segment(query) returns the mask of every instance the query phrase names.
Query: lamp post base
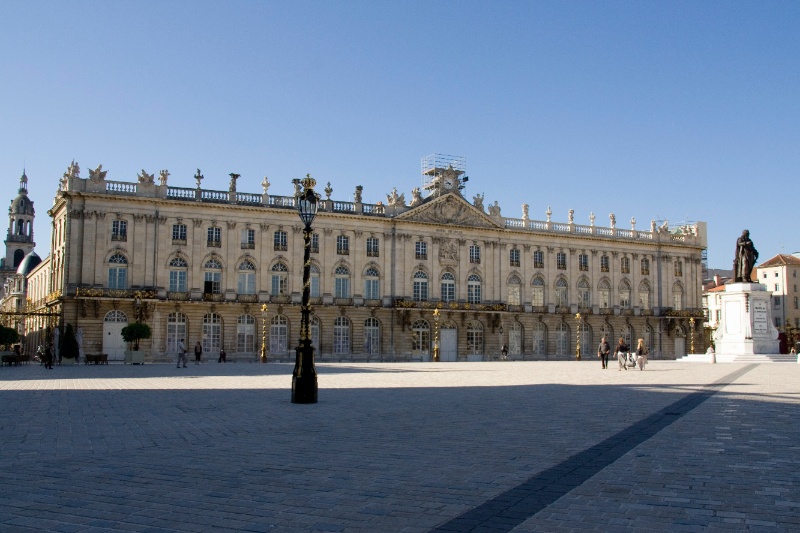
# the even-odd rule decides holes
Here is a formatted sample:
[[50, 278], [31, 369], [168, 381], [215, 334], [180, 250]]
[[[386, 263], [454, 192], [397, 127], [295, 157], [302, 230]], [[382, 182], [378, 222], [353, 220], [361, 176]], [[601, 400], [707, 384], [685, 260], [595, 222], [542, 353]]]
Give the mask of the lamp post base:
[[307, 404], [317, 403], [318, 389], [317, 376], [315, 375], [298, 377], [293, 376], [292, 383], [291, 403]]

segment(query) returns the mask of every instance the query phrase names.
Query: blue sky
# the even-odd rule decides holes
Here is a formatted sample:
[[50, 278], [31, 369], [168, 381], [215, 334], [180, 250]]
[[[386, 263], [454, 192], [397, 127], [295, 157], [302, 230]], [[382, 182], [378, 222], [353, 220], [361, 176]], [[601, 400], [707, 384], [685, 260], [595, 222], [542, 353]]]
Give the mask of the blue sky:
[[590, 211], [604, 227], [613, 211], [621, 228], [634, 216], [639, 228], [648, 228], [650, 219], [708, 222], [710, 268], [730, 268], [736, 237], [748, 227], [762, 258], [799, 251], [796, 201], [800, 169], [800, 2], [588, 2], [376, 2], [136, 1], [14, 2], [0, 3], [0, 171], [9, 203], [25, 166], [37, 212], [35, 233], [39, 255], [49, 253], [49, 224], [46, 216], [60, 177], [74, 158], [85, 176], [100, 163], [111, 180], [135, 181], [137, 172], [170, 170], [170, 185], [191, 187], [197, 167], [204, 173], [203, 187], [226, 190], [230, 172], [240, 173], [239, 191], [260, 192], [263, 176], [270, 176], [272, 194], [291, 194], [291, 179], [310, 173], [322, 184], [331, 181], [334, 199], [351, 200], [356, 185], [364, 185], [364, 201], [378, 202], [395, 186], [407, 196], [421, 183], [420, 157], [436, 152], [467, 157], [467, 199], [484, 192], [486, 205], [498, 201], [504, 216], [521, 217], [521, 203], [530, 204], [530, 218], [542, 220], [549, 205], [555, 221], [566, 221], [568, 209], [574, 209], [576, 223], [588, 224]]

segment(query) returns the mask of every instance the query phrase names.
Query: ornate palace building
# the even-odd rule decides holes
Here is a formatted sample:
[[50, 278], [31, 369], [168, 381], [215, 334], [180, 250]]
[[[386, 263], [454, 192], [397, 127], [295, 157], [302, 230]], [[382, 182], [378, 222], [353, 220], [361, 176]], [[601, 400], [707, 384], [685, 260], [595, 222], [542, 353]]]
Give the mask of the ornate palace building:
[[[705, 222], [669, 227], [666, 223], [639, 230], [632, 219], [627, 228], [618, 227], [612, 213], [606, 226], [576, 224], [571, 210], [565, 223], [552, 221], [549, 207], [544, 220], [531, 220], [524, 204], [521, 218], [505, 218], [496, 202], [485, 209], [480, 194], [470, 201], [463, 196], [465, 163], [462, 157], [435, 155], [423, 159], [421, 188], [412, 189], [410, 202], [394, 189], [384, 203], [364, 204], [360, 185], [349, 200], [332, 200], [330, 184], [321, 191], [319, 212], [313, 224], [311, 267], [312, 337], [320, 361], [428, 360], [438, 339], [442, 361], [497, 359], [504, 344], [511, 359], [574, 359], [578, 345], [584, 358], [594, 357], [601, 336], [646, 339], [655, 357], [673, 358], [685, 354], [691, 340], [702, 335], [701, 305], [702, 257], [706, 244]], [[270, 360], [292, 360], [299, 333], [303, 262], [302, 224], [295, 206], [298, 179], [292, 196], [269, 195], [270, 182], [264, 177], [261, 194], [237, 191], [237, 174], [232, 174], [228, 191], [204, 190], [199, 169], [193, 187], [172, 186], [166, 170], [156, 177], [143, 171], [136, 181], [111, 181], [100, 166], [83, 179], [75, 162], [64, 175], [49, 214], [52, 221], [52, 254], [32, 271], [35, 294], [28, 297], [26, 311], [39, 314], [25, 328], [27, 350], [51, 336], [47, 329], [68, 324], [82, 328], [85, 353], [108, 353], [111, 360], [123, 360], [122, 326], [137, 320], [151, 325], [153, 336], [142, 344], [148, 361], [172, 360], [182, 338], [190, 348], [198, 340], [213, 358], [223, 346], [231, 359], [256, 360], [265, 341]]]

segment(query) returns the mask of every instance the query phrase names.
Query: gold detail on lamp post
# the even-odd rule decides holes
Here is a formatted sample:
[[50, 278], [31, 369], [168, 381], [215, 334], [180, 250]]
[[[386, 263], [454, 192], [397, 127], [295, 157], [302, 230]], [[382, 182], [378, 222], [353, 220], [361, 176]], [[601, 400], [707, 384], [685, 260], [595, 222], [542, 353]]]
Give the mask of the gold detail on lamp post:
[[262, 304], [261, 308], [262, 318], [262, 343], [260, 356], [260, 360], [263, 364], [267, 362], [266, 344], [266, 333], [267, 335], [266, 323], [267, 311], [268, 307], [266, 304]]
[[690, 349], [692, 354], [695, 353], [694, 340], [694, 339], [695, 318], [691, 317], [689, 320], [690, 328]]
[[435, 362], [440, 362], [439, 333], [439, 321], [440, 315], [439, 310], [440, 309], [436, 308], [433, 313], [434, 323], [435, 326], [434, 331], [434, 337], [433, 360]]
[[581, 360], [581, 343], [580, 339], [581, 333], [581, 313], [576, 313], [575, 317], [577, 324], [576, 347], [576, 360]]

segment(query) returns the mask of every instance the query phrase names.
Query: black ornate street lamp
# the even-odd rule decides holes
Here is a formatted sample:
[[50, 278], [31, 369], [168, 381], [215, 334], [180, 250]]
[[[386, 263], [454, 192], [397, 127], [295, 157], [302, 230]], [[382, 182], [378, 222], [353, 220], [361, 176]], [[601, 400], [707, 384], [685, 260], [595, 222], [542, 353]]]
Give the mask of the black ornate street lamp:
[[262, 363], [267, 363], [266, 337], [266, 331], [267, 333], [266, 325], [267, 311], [268, 307], [267, 304], [262, 304], [261, 310], [262, 314], [262, 341], [260, 359]]
[[304, 225], [303, 235], [304, 241], [303, 284], [301, 310], [300, 340], [296, 350], [296, 362], [293, 373], [291, 403], [317, 403], [318, 390], [317, 375], [314, 363], [314, 348], [311, 341], [310, 328], [310, 284], [312, 223], [317, 213], [318, 205], [318, 198], [313, 188], [317, 182], [308, 174], [301, 182], [304, 189], [296, 198], [299, 215]]

